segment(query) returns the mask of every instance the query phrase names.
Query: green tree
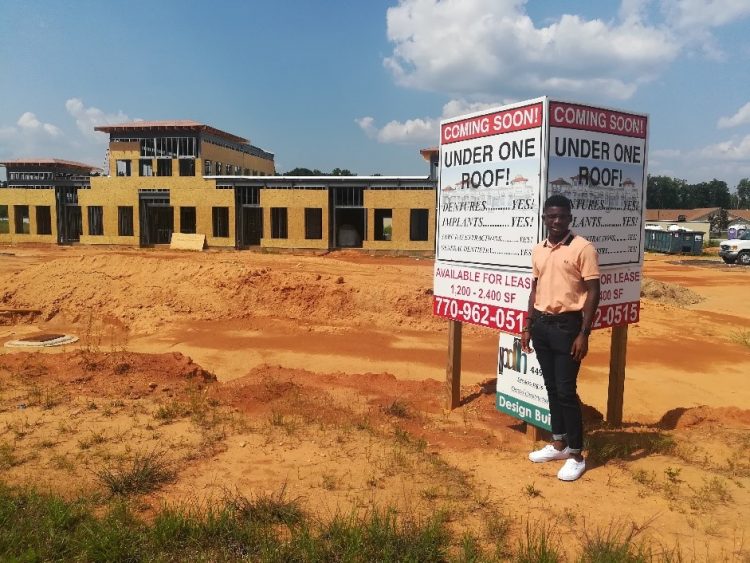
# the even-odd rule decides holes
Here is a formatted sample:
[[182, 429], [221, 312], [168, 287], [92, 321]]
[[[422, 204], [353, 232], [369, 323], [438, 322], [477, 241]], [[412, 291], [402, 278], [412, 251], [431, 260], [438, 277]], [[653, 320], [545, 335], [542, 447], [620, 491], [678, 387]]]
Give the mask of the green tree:
[[320, 170], [316, 169], [310, 169], [302, 167], [297, 167], [285, 173], [284, 175], [291, 176], [320, 176], [324, 175]]
[[721, 208], [718, 212], [712, 214], [708, 217], [710, 225], [710, 231], [713, 233], [724, 231], [728, 229], [729, 222], [728, 213], [725, 208]]
[[333, 169], [330, 175], [335, 176], [356, 176], [350, 170], [346, 169], [341, 169], [337, 167]]
[[649, 176], [647, 183], [646, 206], [650, 209], [671, 209], [680, 208], [680, 190], [685, 186], [685, 181], [665, 176]]
[[736, 193], [737, 197], [736, 204], [737, 202], [736, 208], [741, 209], [750, 209], [750, 179], [744, 178], [740, 180], [737, 186]]

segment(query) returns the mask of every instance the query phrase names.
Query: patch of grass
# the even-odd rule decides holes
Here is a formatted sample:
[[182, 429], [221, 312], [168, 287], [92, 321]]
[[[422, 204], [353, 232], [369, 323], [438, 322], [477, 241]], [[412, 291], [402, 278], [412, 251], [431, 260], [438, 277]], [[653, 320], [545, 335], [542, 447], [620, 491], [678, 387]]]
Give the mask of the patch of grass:
[[[526, 522], [515, 549], [507, 548], [510, 522], [505, 516], [491, 520], [479, 537], [466, 533], [452, 535], [445, 512], [440, 511], [421, 519], [398, 513], [392, 509], [373, 510], [363, 514], [337, 515], [326, 521], [306, 515], [297, 499], [288, 499], [284, 486], [278, 493], [250, 498], [234, 495], [200, 510], [194, 506], [161, 508], [144, 520], [138, 517], [125, 499], [115, 498], [105, 505], [83, 499], [71, 501], [25, 489], [11, 489], [0, 483], [0, 520], [3, 524], [0, 536], [0, 561], [249, 561], [270, 562], [293, 561], [334, 561], [362, 563], [371, 561], [438, 562], [456, 561], [471, 562], [509, 561], [533, 563], [562, 561], [563, 557], [556, 541], [556, 530], [544, 522]], [[569, 560], [587, 562], [682, 561], [678, 552], [655, 551], [645, 548], [633, 538], [642, 527], [625, 534], [614, 526], [584, 538], [580, 555]]]
[[166, 424], [172, 422], [177, 419], [185, 417], [190, 414], [190, 409], [188, 405], [175, 400], [165, 404], [160, 405], [154, 413], [154, 418]]
[[485, 522], [486, 535], [489, 545], [494, 546], [494, 557], [498, 560], [504, 560], [510, 555], [509, 546], [509, 541], [511, 529], [511, 519], [506, 515], [493, 512], [489, 516]]
[[438, 499], [441, 495], [439, 489], [436, 487], [432, 486], [425, 489], [420, 492], [420, 496], [424, 499], [432, 502]]
[[676, 444], [673, 438], [668, 434], [654, 431], [636, 432], [595, 431], [587, 436], [584, 445], [592, 461], [603, 464], [616, 459], [631, 459], [637, 456], [642, 456], [658, 454], [668, 454], [674, 451]]
[[655, 472], [648, 472], [643, 469], [638, 469], [632, 473], [632, 477], [634, 481], [638, 483], [647, 487], [653, 488], [656, 480]]
[[60, 470], [64, 470], [69, 472], [73, 472], [75, 466], [73, 462], [64, 454], [56, 454], [50, 457], [50, 465], [54, 468]]
[[401, 444], [408, 444], [412, 441], [409, 432], [397, 426], [394, 429], [394, 436], [397, 442]]
[[93, 446], [102, 444], [107, 442], [107, 437], [103, 431], [91, 431], [90, 435], [79, 440], [78, 441], [79, 448], [83, 450], [89, 449]]
[[633, 528], [629, 531], [625, 532], [623, 528], [613, 524], [603, 529], [598, 529], [591, 534], [584, 533], [582, 552], [579, 561], [583, 563], [615, 562], [630, 563], [648, 563], [653, 560], [653, 556], [636, 537], [642, 529]]
[[562, 561], [563, 559], [560, 549], [553, 539], [555, 536], [554, 530], [548, 525], [543, 523], [535, 523], [527, 522], [524, 531], [518, 541], [517, 549], [511, 560], [515, 563], [556, 563]]
[[532, 498], [536, 498], [542, 496], [541, 491], [535, 487], [536, 486], [532, 483], [528, 484], [524, 487], [524, 493], [527, 497]]
[[243, 519], [250, 520], [264, 524], [282, 524], [291, 527], [301, 524], [305, 518], [305, 514], [302, 509], [298, 498], [291, 499], [287, 497], [286, 483], [275, 493], [258, 495], [252, 498], [237, 495], [226, 499], [226, 504]]
[[410, 415], [408, 407], [405, 403], [397, 399], [396, 398], [391, 404], [384, 408], [384, 412], [389, 415], [399, 418], [410, 418]]
[[12, 422], [6, 422], [6, 430], [12, 433], [16, 440], [21, 440], [25, 437], [33, 432], [33, 426], [26, 417], [25, 419]]
[[679, 483], [682, 480], [678, 477], [681, 473], [681, 468], [673, 468], [670, 466], [665, 469], [664, 472], [666, 478], [670, 483], [675, 484]]
[[716, 504], [727, 504], [732, 502], [733, 498], [725, 482], [716, 477], [704, 482], [700, 488], [694, 491], [694, 495], [690, 500], [690, 506], [692, 510], [702, 513], [709, 512]]
[[15, 453], [15, 449], [13, 445], [5, 442], [0, 443], [0, 469], [9, 469], [22, 463], [17, 457]]
[[327, 490], [331, 491], [336, 489], [338, 484], [338, 479], [334, 474], [326, 473], [322, 475], [322, 487]]
[[738, 330], [730, 333], [730, 339], [731, 341], [744, 346], [750, 348], [750, 330]]
[[137, 453], [129, 460], [122, 460], [111, 466], [104, 467], [97, 471], [96, 475], [112, 496], [124, 496], [147, 493], [156, 490], [166, 483], [171, 482], [175, 479], [176, 473], [170, 461], [166, 460], [164, 452], [153, 451], [148, 453]]

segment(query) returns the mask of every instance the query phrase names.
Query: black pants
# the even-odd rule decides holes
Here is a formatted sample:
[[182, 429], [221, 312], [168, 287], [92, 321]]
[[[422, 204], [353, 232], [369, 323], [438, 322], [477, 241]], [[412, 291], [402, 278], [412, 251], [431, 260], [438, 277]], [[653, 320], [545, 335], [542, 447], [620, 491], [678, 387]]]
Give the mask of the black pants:
[[581, 405], [577, 392], [577, 377], [581, 363], [575, 361], [571, 355], [572, 344], [580, 332], [582, 324], [582, 313], [565, 313], [558, 315], [545, 315], [535, 310], [532, 322], [531, 332], [532, 344], [541, 368], [548, 395], [553, 439], [565, 441], [573, 452], [579, 453], [583, 446], [583, 435]]

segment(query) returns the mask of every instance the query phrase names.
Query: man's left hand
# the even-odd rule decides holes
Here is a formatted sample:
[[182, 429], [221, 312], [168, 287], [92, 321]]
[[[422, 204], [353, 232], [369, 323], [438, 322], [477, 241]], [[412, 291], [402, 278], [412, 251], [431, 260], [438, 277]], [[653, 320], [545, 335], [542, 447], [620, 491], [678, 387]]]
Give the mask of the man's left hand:
[[580, 362], [584, 359], [587, 354], [588, 350], [588, 336], [580, 332], [573, 343], [571, 350], [571, 355], [575, 361]]

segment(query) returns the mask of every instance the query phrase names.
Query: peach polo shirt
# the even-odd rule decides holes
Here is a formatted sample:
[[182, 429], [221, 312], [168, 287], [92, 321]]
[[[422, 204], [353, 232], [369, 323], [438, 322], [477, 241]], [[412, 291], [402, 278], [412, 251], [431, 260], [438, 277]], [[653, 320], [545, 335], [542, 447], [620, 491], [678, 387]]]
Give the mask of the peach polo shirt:
[[535, 246], [532, 251], [532, 263], [533, 275], [536, 280], [536, 293], [534, 307], [538, 311], [554, 314], [582, 310], [587, 293], [584, 280], [598, 279], [600, 276], [597, 251], [589, 241], [571, 231], [563, 240], [554, 245], [546, 239]]

